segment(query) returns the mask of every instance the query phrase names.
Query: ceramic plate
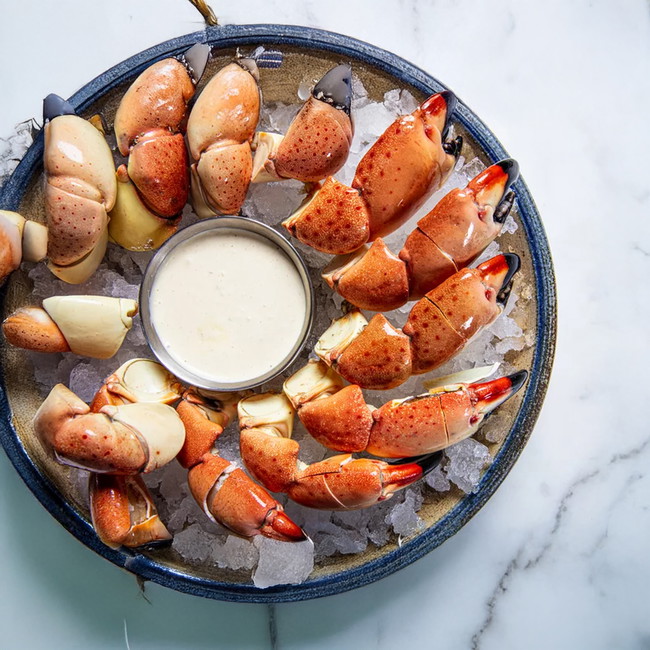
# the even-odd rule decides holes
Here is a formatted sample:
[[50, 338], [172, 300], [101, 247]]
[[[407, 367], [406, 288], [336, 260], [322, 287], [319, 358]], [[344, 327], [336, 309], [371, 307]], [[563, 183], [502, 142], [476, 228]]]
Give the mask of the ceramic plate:
[[[225, 600], [255, 602], [275, 602], [299, 600], [333, 594], [373, 582], [417, 560], [457, 532], [487, 501], [511, 469], [529, 437], [543, 401], [551, 369], [555, 339], [555, 285], [549, 249], [539, 215], [522, 177], [513, 186], [517, 197], [514, 215], [519, 227], [515, 233], [501, 236], [500, 248], [518, 253], [523, 260], [518, 282], [531, 287], [530, 298], [517, 308], [515, 317], [534, 342], [522, 351], [509, 353], [508, 362], [530, 371], [527, 387], [499, 409], [499, 424], [509, 430], [504, 442], [490, 445], [494, 461], [483, 476], [477, 492], [467, 496], [456, 489], [444, 494], [431, 493], [419, 513], [427, 527], [399, 547], [396, 538], [380, 549], [372, 547], [360, 554], [330, 557], [318, 564], [307, 583], [260, 590], [252, 585], [249, 573], [186, 565], [172, 548], [142, 553], [124, 549], [112, 550], [101, 543], [90, 525], [87, 505], [69, 471], [46, 456], [33, 434], [30, 421], [41, 400], [33, 379], [25, 374], [26, 353], [3, 346], [0, 353], [3, 373], [0, 395], [1, 441], [15, 468], [42, 504], [78, 539], [108, 560], [144, 578], [183, 592]], [[99, 111], [111, 121], [122, 94], [137, 75], [156, 60], [180, 53], [196, 42], [208, 42], [215, 50], [204, 80], [234, 56], [238, 47], [247, 52], [260, 45], [281, 51], [285, 56], [281, 70], [262, 69], [260, 81], [266, 101], [296, 102], [296, 90], [301, 83], [321, 77], [332, 66], [343, 61], [350, 62], [374, 101], [381, 101], [386, 90], [405, 87], [419, 100], [446, 87], [433, 77], [395, 55], [348, 37], [304, 27], [271, 25], [217, 27], [162, 43], [112, 68], [82, 88], [70, 101], [85, 118]], [[0, 207], [32, 216], [42, 214], [41, 184], [43, 140], [41, 132], [7, 184], [0, 190]], [[455, 115], [456, 129], [464, 138], [463, 156], [470, 161], [475, 155], [487, 165], [509, 156], [493, 134], [461, 100]], [[13, 274], [2, 290], [2, 307], [4, 316], [27, 299], [31, 288], [25, 274], [20, 270]]]

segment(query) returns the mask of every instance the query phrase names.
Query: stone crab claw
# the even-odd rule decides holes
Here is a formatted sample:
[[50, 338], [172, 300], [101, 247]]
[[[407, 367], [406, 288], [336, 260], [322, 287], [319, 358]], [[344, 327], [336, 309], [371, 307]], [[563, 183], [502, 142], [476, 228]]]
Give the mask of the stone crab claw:
[[14, 270], [18, 268], [23, 260], [31, 262], [39, 262], [47, 256], [47, 228], [42, 224], [26, 219], [18, 213], [4, 210], [0, 210], [0, 282]]
[[513, 205], [514, 195], [508, 188], [518, 179], [519, 166], [513, 159], [506, 159], [489, 167], [470, 181], [466, 188], [452, 190], [426, 215], [418, 221], [417, 228], [409, 235], [399, 256], [406, 263], [409, 280], [410, 299], [419, 298], [461, 269], [469, 265], [496, 237]]
[[133, 548], [167, 545], [171, 541], [172, 536], [160, 519], [150, 493], [139, 476], [121, 476], [105, 474], [91, 474], [89, 486], [91, 519], [93, 526], [101, 540], [108, 546], [115, 548], [122, 546]]
[[304, 532], [283, 511], [283, 507], [265, 490], [254, 482], [236, 465], [210, 452], [224, 428], [236, 413], [237, 394], [222, 395], [220, 399], [202, 397], [193, 389], [189, 389], [177, 407], [179, 414], [185, 425], [187, 432], [186, 442], [178, 457], [179, 462], [189, 470], [188, 481], [193, 495], [208, 517], [241, 537], [251, 537], [259, 534], [279, 541], [300, 541], [306, 538]]
[[257, 133], [253, 144], [255, 155], [253, 165], [252, 182], [262, 182], [277, 181], [291, 178], [306, 182], [318, 181], [337, 172], [344, 164], [348, 156], [353, 134], [350, 110], [352, 96], [351, 83], [351, 69], [349, 65], [340, 65], [328, 71], [314, 87], [310, 96], [292, 122], [285, 136], [262, 132]]
[[312, 508], [336, 510], [357, 509], [368, 507], [391, 497], [394, 492], [407, 486], [418, 480], [439, 462], [439, 458], [424, 457], [394, 464], [374, 459], [355, 459], [349, 454], [336, 456], [308, 465], [299, 460], [300, 444], [290, 439], [292, 410], [288, 399], [281, 395], [270, 393], [243, 399], [238, 407], [241, 432], [240, 439], [242, 459], [253, 476], [269, 489], [285, 493], [296, 502]]
[[128, 165], [119, 166], [117, 177], [117, 201], [111, 213], [109, 231], [112, 239], [129, 250], [150, 250], [158, 247], [175, 232], [189, 192], [188, 156], [184, 138], [188, 103], [192, 98], [207, 61], [209, 46], [197, 43], [179, 59], [169, 58], [156, 62], [139, 75], [123, 96], [115, 116], [114, 128], [120, 154], [128, 157]]
[[88, 121], [76, 115], [69, 103], [57, 96], [51, 95], [44, 100], [45, 137], [44, 155], [45, 187], [45, 209], [48, 231], [47, 253], [50, 268], [55, 275], [66, 282], [74, 284], [82, 283], [93, 274], [103, 257], [108, 239], [108, 213], [114, 206], [116, 195], [115, 171], [111, 152], [101, 132]]
[[411, 232], [398, 256], [392, 253], [381, 238], [376, 239], [370, 247], [366, 246], [346, 256], [338, 256], [325, 268], [322, 276], [333, 289], [358, 308], [374, 311], [387, 311], [398, 308], [410, 300], [419, 299], [455, 273], [471, 264], [498, 234], [514, 202], [514, 194], [508, 189], [518, 176], [518, 164], [513, 160], [507, 159], [491, 166], [473, 178], [465, 188], [452, 190], [426, 215], [419, 221], [416, 229]]
[[[490, 381], [470, 384], [460, 383], [437, 387], [426, 394], [390, 401], [376, 409], [365, 402], [359, 385], [341, 387], [324, 363], [312, 361], [288, 379], [283, 388], [285, 394], [297, 410], [298, 415], [308, 432], [324, 446], [338, 451], [355, 452], [365, 451], [376, 456], [392, 458], [408, 458], [431, 454], [474, 434], [486, 416], [520, 389], [528, 376], [525, 371]], [[285, 471], [275, 469], [279, 461], [269, 465], [275, 476], [292, 476]], [[255, 458], [253, 451], [249, 451], [245, 458]], [[285, 464], [283, 460], [279, 465], [284, 470]]]
[[434, 389], [431, 393], [401, 400], [392, 400], [373, 412], [374, 423], [367, 448], [368, 453], [385, 457], [398, 457], [429, 453], [443, 449], [473, 435], [478, 429], [487, 415], [517, 392], [526, 381], [527, 371], [520, 371], [509, 376], [477, 384], [460, 384]]
[[398, 118], [378, 139], [359, 162], [351, 188], [329, 178], [296, 212], [283, 222], [284, 227], [302, 242], [322, 252], [332, 254], [345, 254], [353, 252], [367, 242], [392, 232], [408, 220], [429, 196], [441, 186], [452, 171], [462, 143], [459, 138], [449, 147], [444, 141], [457, 100], [449, 90], [430, 97], [411, 114]]
[[191, 199], [194, 210], [199, 217], [208, 217], [217, 214], [238, 214], [244, 201], [252, 176], [252, 161], [251, 144], [259, 118], [260, 106], [260, 96], [257, 67], [253, 59], [239, 59], [218, 71], [206, 85], [193, 106], [187, 125], [187, 139], [192, 160], [191, 173]]
[[46, 448], [52, 450], [59, 462], [93, 472], [126, 475], [151, 472], [171, 461], [182, 447], [185, 437], [184, 425], [171, 406], [154, 403], [139, 403], [116, 406], [106, 405], [97, 412], [91, 412], [90, 408], [70, 390], [61, 384], [57, 384], [35, 414], [33, 423], [36, 433]]
[[314, 348], [315, 354], [347, 380], [364, 388], [385, 389], [400, 385], [412, 374], [419, 374], [430, 371], [448, 360], [464, 347], [471, 338], [500, 315], [510, 289], [510, 284], [520, 265], [518, 255], [508, 253], [494, 257], [475, 268], [459, 271], [414, 304], [404, 327], [400, 330], [391, 325], [383, 315], [377, 314], [368, 323], [360, 311], [354, 310], [334, 321], [321, 337]]
[[20, 308], [11, 314], [2, 324], [2, 330], [7, 341], [15, 346], [41, 352], [60, 352], [71, 351], [79, 355], [102, 359], [110, 358], [117, 352], [132, 325], [132, 317], [139, 311], [135, 300], [102, 296], [53, 296], [42, 301], [43, 308], [31, 307]]

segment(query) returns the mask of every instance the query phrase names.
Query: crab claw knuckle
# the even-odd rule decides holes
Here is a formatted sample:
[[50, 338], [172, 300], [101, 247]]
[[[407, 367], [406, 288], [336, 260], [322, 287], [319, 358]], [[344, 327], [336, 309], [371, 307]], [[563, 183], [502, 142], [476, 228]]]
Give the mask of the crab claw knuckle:
[[334, 259], [324, 272], [323, 277], [342, 297], [361, 309], [373, 311], [389, 311], [397, 308], [405, 303], [409, 296], [409, 282], [406, 264], [390, 251], [382, 239], [378, 237], [367, 250], [362, 249], [361, 254], [352, 254], [346, 257]]
[[104, 406], [100, 412], [90, 412], [90, 408], [65, 386], [58, 384], [52, 390], [37, 412], [34, 418], [35, 431], [45, 446], [53, 451], [60, 462], [100, 473], [129, 474], [152, 471], [173, 459], [181, 448], [185, 434], [183, 424], [171, 407], [160, 404], [129, 404], [121, 406]]
[[132, 548], [165, 544], [172, 540], [172, 536], [160, 519], [150, 493], [139, 476], [120, 476], [93, 474], [90, 480], [90, 508], [93, 527], [102, 541], [107, 545], [113, 548], [124, 546]]
[[307, 402], [297, 411], [302, 423], [313, 438], [325, 446], [336, 451], [355, 452], [366, 450], [373, 421], [372, 414], [365, 402], [361, 388], [357, 385], [350, 385], [327, 397]]
[[337, 255], [348, 253], [357, 249], [368, 241], [369, 233], [369, 225], [366, 205], [358, 190], [350, 188], [332, 177], [328, 177], [321, 188], [316, 191], [314, 195], [282, 224], [289, 232], [303, 243], [325, 253]]
[[382, 314], [376, 314], [360, 335], [347, 346], [336, 362], [335, 370], [349, 381], [370, 389], [383, 390], [397, 387], [412, 375], [412, 358], [409, 338], [402, 332], [390, 324]]

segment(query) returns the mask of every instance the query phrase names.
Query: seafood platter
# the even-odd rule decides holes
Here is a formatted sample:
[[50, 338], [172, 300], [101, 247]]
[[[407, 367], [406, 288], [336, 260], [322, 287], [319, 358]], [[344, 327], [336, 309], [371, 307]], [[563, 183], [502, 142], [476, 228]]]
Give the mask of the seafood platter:
[[144, 579], [201, 596], [249, 602], [296, 600], [331, 594], [367, 584], [409, 564], [456, 533], [495, 491], [523, 449], [541, 406], [551, 369], [555, 335], [554, 276], [544, 231], [517, 164], [476, 116], [440, 82], [394, 55], [346, 37], [307, 28], [259, 25], [212, 28], [161, 44], [109, 70], [67, 100], [52, 94], [45, 99], [42, 129], [0, 193], [0, 268], [3, 284], [2, 442], [16, 469], [46, 508], [89, 548]]

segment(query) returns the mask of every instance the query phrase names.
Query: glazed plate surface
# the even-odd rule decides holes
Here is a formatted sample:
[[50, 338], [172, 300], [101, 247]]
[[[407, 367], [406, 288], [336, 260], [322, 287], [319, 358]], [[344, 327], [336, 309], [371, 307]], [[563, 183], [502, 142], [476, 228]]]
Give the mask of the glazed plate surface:
[[[426, 525], [423, 531], [399, 544], [397, 537], [381, 548], [371, 547], [356, 555], [337, 555], [320, 562], [304, 584], [259, 589], [251, 584], [249, 573], [186, 564], [172, 548], [142, 553], [126, 549], [112, 550], [99, 541], [89, 521], [88, 508], [69, 470], [46, 456], [32, 432], [31, 419], [41, 400], [34, 378], [23, 370], [29, 363], [24, 352], [4, 346], [0, 349], [3, 378], [0, 388], [0, 438], [8, 456], [33, 493], [60, 523], [81, 541], [108, 560], [144, 578], [187, 593], [225, 600], [252, 602], [278, 602], [307, 599], [337, 593], [373, 582], [417, 560], [457, 532], [489, 499], [515, 463], [531, 433], [543, 401], [551, 370], [555, 341], [556, 298], [552, 262], [540, 217], [521, 176], [513, 187], [517, 198], [513, 215], [519, 227], [515, 233], [501, 235], [501, 250], [515, 252], [523, 259], [518, 284], [526, 298], [513, 315], [533, 343], [522, 350], [509, 352], [506, 361], [531, 373], [524, 390], [508, 401], [484, 427], [503, 427], [509, 431], [502, 443], [488, 444], [495, 460], [482, 477], [478, 490], [469, 496], [456, 489], [442, 495], [431, 491], [419, 513]], [[297, 103], [296, 90], [302, 83], [311, 83], [336, 64], [349, 61], [373, 100], [380, 101], [387, 90], [406, 87], [419, 101], [445, 88], [438, 80], [393, 54], [351, 38], [310, 28], [274, 25], [216, 27], [168, 41], [126, 60], [89, 83], [69, 100], [85, 118], [99, 112], [111, 123], [121, 96], [135, 77], [156, 60], [179, 54], [196, 42], [208, 42], [214, 49], [204, 80], [234, 57], [238, 49], [248, 53], [258, 46], [281, 51], [285, 55], [281, 69], [261, 69], [260, 82], [266, 102]], [[17, 211], [36, 219], [43, 215], [41, 186], [43, 138], [42, 131], [6, 185], [0, 191], [0, 208]], [[486, 166], [509, 156], [492, 133], [460, 99], [455, 118], [456, 132], [464, 137], [463, 155], [467, 161], [477, 156]], [[2, 289], [2, 316], [29, 302], [31, 287], [26, 274], [17, 270]]]

